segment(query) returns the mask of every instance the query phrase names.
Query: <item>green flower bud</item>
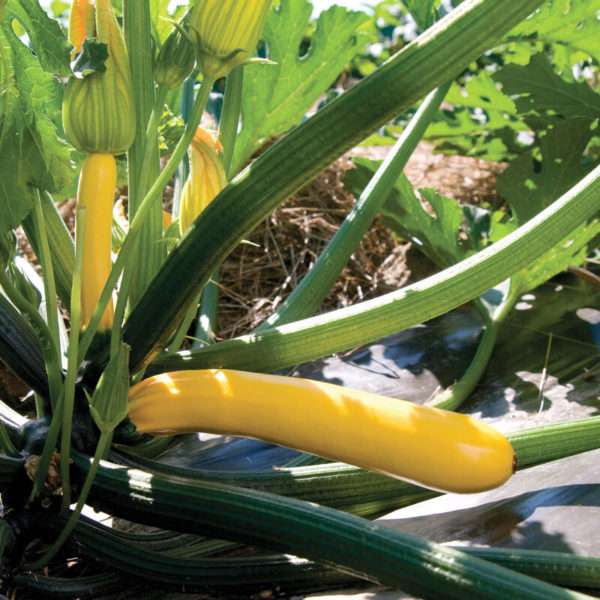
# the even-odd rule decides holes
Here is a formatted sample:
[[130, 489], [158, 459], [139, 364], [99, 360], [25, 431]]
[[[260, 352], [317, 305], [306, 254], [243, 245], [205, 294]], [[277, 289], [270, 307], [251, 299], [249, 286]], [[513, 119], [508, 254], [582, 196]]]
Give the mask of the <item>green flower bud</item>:
[[198, 57], [203, 72], [206, 76], [217, 78], [226, 76], [232, 69], [248, 60], [256, 49], [272, 0], [197, 0], [190, 16], [190, 26], [198, 46]]
[[[67, 139], [78, 149], [89, 153], [118, 154], [126, 152], [133, 142], [135, 135], [135, 113], [128, 54], [122, 34], [113, 12], [110, 0], [96, 0], [94, 20], [96, 32], [95, 41], [106, 45], [108, 56], [103, 66], [89, 74], [83, 73], [72, 77], [67, 85], [63, 105], [63, 124]], [[83, 48], [89, 43], [89, 38]]]
[[156, 82], [160, 85], [164, 85], [172, 89], [179, 87], [191, 73], [195, 65], [196, 60], [195, 49], [191, 42], [180, 29], [174, 28], [163, 44], [158, 55], [154, 73]]

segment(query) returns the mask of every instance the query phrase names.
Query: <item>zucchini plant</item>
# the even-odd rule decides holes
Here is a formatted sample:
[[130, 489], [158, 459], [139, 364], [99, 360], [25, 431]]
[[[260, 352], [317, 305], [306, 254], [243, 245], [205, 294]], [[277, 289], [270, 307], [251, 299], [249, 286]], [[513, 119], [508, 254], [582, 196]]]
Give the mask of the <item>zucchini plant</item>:
[[[517, 280], [532, 261], [544, 265], [567, 240], [580, 253], [596, 232], [600, 169], [590, 169], [524, 220], [519, 217], [499, 241], [463, 251], [448, 223], [425, 214], [402, 172], [458, 76], [546, 4], [541, 0], [467, 0], [438, 20], [439, 1], [405, 2], [424, 33], [351, 88], [304, 119], [365, 41], [365, 15], [334, 6], [319, 17], [306, 54], [297, 55], [313, 8], [306, 0], [194, 0], [167, 14], [164, 2], [72, 0], [67, 34], [36, 0], [3, 0], [0, 33], [0, 168], [11, 174], [0, 187], [0, 236], [3, 261], [0, 277], [0, 358], [32, 391], [35, 402], [18, 412], [0, 401], [0, 489], [5, 510], [0, 526], [3, 586], [74, 597], [116, 589], [122, 581], [111, 568], [165, 585], [220, 592], [253, 590], [267, 583], [289, 590], [326, 589], [352, 577], [397, 587], [426, 598], [462, 597], [585, 598], [560, 586], [597, 586], [597, 563], [563, 555], [465, 552], [387, 530], [368, 520], [382, 512], [447, 491], [474, 491], [499, 486], [516, 469], [598, 447], [598, 418], [520, 432], [508, 438], [470, 417], [329, 385], [271, 375], [274, 371], [372, 341], [447, 312], [508, 279]], [[270, 319], [247, 336], [218, 342], [214, 334], [219, 305], [216, 284], [222, 262], [270, 212], [342, 154], [418, 103], [418, 107], [382, 165], [362, 165], [359, 200], [309, 275]], [[421, 236], [443, 270], [428, 279], [370, 301], [314, 317], [322, 301], [374, 218], [390, 212], [415, 239]], [[255, 437], [319, 455], [334, 462], [285, 462], [279, 470], [235, 472], [167, 466], [156, 459], [183, 432], [210, 431]], [[154, 534], [124, 534], [90, 522], [80, 515], [86, 503], [117, 516], [165, 529]], [[38, 287], [19, 270], [13, 232], [21, 225], [42, 273]], [[66, 557], [74, 546], [103, 565], [93, 575], [63, 577]], [[183, 122], [174, 141], [161, 138], [163, 115], [181, 103]], [[214, 134], [205, 130], [207, 106], [224, 79], [224, 97]], [[65, 226], [55, 202], [77, 195], [75, 235]], [[127, 223], [113, 223], [112, 205], [118, 187], [127, 182]], [[261, 548], [252, 557], [217, 556], [249, 545]], [[443, 199], [432, 192], [427, 198], [440, 218]], [[173, 208], [164, 190], [176, 178]], [[539, 269], [547, 278], [566, 262]]]

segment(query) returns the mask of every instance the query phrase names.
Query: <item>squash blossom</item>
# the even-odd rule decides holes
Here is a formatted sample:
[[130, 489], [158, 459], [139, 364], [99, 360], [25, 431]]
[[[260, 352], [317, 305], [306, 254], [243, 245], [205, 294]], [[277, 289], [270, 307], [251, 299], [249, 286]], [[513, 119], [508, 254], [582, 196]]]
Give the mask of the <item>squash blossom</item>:
[[73, 47], [73, 56], [81, 52], [85, 39], [94, 31], [94, 10], [90, 0], [73, 0], [69, 19], [68, 38]]
[[232, 69], [250, 58], [255, 51], [271, 4], [271, 0], [197, 0], [190, 14], [190, 26], [197, 43], [198, 57], [203, 73], [207, 76], [217, 78], [226, 76]]
[[180, 209], [180, 229], [182, 236], [187, 232], [195, 220], [208, 205], [220, 192], [226, 186], [227, 181], [221, 156], [222, 152], [222, 145], [209, 132], [199, 127], [194, 137], [191, 148], [191, 155], [190, 174], [183, 188]]
[[133, 142], [135, 135], [135, 113], [128, 55], [124, 39], [114, 14], [110, 0], [96, 0], [95, 7], [87, 0], [74, 0], [72, 7], [70, 26], [71, 42], [76, 49], [81, 47], [86, 38], [93, 37], [97, 42], [106, 44], [108, 53], [104, 71], [99, 70], [90, 74], [74, 75], [67, 84], [63, 105], [63, 124], [67, 139], [78, 149], [85, 152], [94, 153], [120, 154], [126, 152]]

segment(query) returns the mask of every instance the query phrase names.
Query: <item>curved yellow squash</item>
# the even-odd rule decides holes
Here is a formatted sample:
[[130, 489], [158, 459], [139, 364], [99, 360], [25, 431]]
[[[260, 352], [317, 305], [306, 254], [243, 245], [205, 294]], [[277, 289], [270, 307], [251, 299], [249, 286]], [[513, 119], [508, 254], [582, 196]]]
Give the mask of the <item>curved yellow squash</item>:
[[159, 434], [184, 433], [197, 431], [228, 434], [261, 439], [380, 472], [438, 490], [457, 492], [477, 492], [500, 486], [514, 471], [514, 451], [508, 440], [493, 428], [471, 417], [330, 384], [302, 379], [227, 370], [198, 370], [167, 373], [148, 378], [130, 389], [129, 416], [140, 432]]
[[[111, 251], [112, 247], [112, 210], [115, 194], [117, 173], [115, 159], [112, 154], [90, 154], [83, 163], [80, 174], [77, 199], [77, 209], [85, 208], [85, 232], [82, 267], [81, 321], [83, 329], [87, 326], [98, 303], [102, 291], [110, 272], [112, 265]], [[112, 325], [114, 308], [110, 300], [99, 325], [99, 331], [109, 329]]]

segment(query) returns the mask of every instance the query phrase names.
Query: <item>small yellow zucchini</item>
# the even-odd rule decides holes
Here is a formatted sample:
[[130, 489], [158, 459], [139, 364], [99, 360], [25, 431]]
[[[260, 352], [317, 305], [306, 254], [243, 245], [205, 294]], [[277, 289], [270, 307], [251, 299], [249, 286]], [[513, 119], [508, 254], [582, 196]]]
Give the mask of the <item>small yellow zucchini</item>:
[[[77, 210], [85, 208], [85, 233], [83, 251], [81, 282], [81, 309], [82, 327], [86, 327], [96, 307], [112, 266], [111, 250], [112, 246], [112, 210], [117, 180], [116, 163], [113, 154], [90, 154], [83, 163], [80, 175], [77, 199]], [[110, 300], [99, 325], [99, 331], [108, 329], [112, 326], [113, 316], [113, 306]]]
[[129, 395], [129, 417], [141, 433], [176, 434], [201, 431], [256, 438], [380, 472], [438, 490], [467, 493], [483, 491], [501, 485], [514, 471], [514, 451], [509, 441], [495, 429], [472, 417], [326, 383], [296, 378], [228, 370], [197, 370], [166, 373], [150, 377], [131, 388]]

